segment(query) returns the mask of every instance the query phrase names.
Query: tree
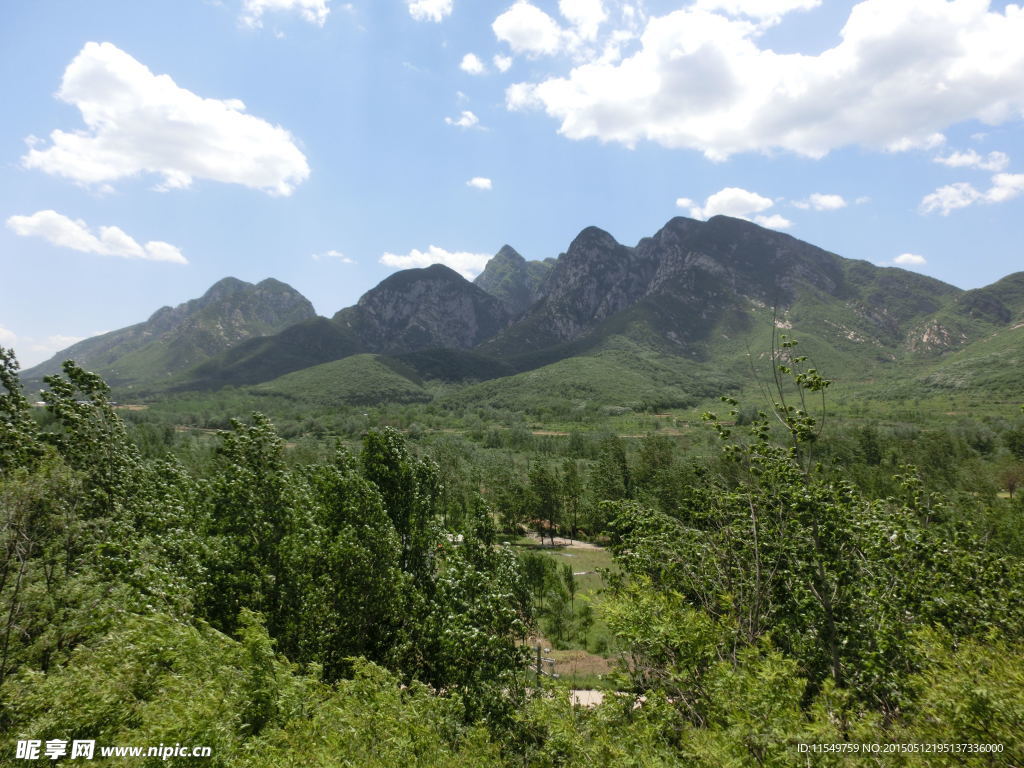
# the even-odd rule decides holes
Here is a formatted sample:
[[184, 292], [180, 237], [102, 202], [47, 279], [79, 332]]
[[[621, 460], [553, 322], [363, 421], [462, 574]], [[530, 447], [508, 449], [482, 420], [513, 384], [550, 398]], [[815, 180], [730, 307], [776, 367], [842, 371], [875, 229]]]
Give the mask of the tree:
[[[1022, 563], [987, 551], [966, 527], [954, 532], [935, 528], [943, 518], [941, 501], [925, 491], [915, 471], [902, 474], [903, 499], [868, 500], [848, 483], [808, 464], [807, 442], [817, 439], [816, 423], [802, 407], [789, 406], [779, 397], [775, 407], [791, 441], [788, 449], [771, 443], [768, 416], [755, 419], [744, 442], [711, 414], [707, 415], [723, 440], [724, 471], [691, 490], [675, 515], [653, 510], [635, 502], [616, 502], [614, 554], [631, 578], [631, 586], [622, 592], [617, 631], [630, 640], [639, 685], [670, 681], [669, 695], [687, 701], [700, 669], [696, 648], [705, 667], [716, 659], [737, 658], [738, 648], [753, 647], [770, 637], [773, 646], [797, 662], [806, 682], [805, 701], [810, 701], [829, 684], [852, 691], [864, 702], [892, 715], [906, 705], [912, 692], [909, 674], [922, 662], [909, 636], [913, 625], [940, 624], [959, 637], [977, 634], [986, 626], [1018, 636], [1024, 629], [1024, 613], [1018, 604]], [[813, 393], [824, 386], [818, 376], [802, 373], [798, 358], [781, 367], [802, 387]], [[648, 617], [686, 611], [669, 641], [660, 636], [667, 627], [648, 623]], [[677, 658], [692, 659], [679, 668]]]
[[429, 578], [432, 568], [432, 544], [436, 534], [428, 527], [435, 515], [440, 489], [437, 467], [433, 463], [412, 457], [404, 437], [395, 429], [387, 427], [381, 430], [372, 430], [366, 434], [360, 456], [360, 462], [364, 476], [376, 486], [381, 494], [385, 508], [400, 539], [402, 550], [402, 569], [420, 580]]
[[583, 482], [575, 459], [566, 457], [562, 466], [562, 482], [561, 486], [562, 494], [561, 503], [565, 519], [570, 527], [570, 540], [575, 540], [578, 536], [579, 517], [583, 506]]
[[998, 480], [1002, 487], [1006, 489], [1012, 501], [1015, 491], [1024, 484], [1024, 463], [1015, 462], [1004, 465], [999, 471], [998, 476]]
[[591, 474], [591, 488], [596, 501], [629, 499], [631, 491], [631, 480], [623, 443], [617, 436], [612, 435], [604, 438], [600, 443], [598, 458], [593, 467]]
[[547, 531], [553, 546], [556, 531], [562, 516], [562, 498], [559, 480], [556, 473], [540, 462], [534, 462], [529, 469], [530, 493], [530, 514], [538, 528], [538, 532], [543, 541], [543, 531]]
[[43, 449], [35, 422], [31, 417], [29, 404], [23, 393], [17, 373], [19, 366], [13, 351], [0, 347], [0, 386], [3, 390], [0, 394], [0, 474], [10, 472], [13, 468], [32, 464], [42, 456]]

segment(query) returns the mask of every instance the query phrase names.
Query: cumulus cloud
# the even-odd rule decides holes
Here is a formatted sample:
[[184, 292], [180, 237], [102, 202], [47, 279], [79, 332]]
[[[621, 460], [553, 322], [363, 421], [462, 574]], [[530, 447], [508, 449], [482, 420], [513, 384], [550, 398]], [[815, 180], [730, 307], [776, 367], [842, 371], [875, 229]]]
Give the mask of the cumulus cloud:
[[602, 0], [559, 0], [559, 11], [574, 27], [579, 36], [585, 40], [592, 40], [596, 39], [600, 26], [608, 19], [608, 15], [604, 8]]
[[484, 177], [474, 177], [466, 182], [467, 186], [481, 190], [491, 190], [493, 185], [491, 179]]
[[499, 54], [493, 57], [493, 64], [498, 71], [503, 73], [508, 71], [511, 67], [513, 63], [513, 58], [505, 56]]
[[992, 177], [992, 186], [984, 195], [985, 202], [994, 203], [1001, 203], [1012, 199], [1024, 193], [1024, 174], [1014, 174], [1000, 173]]
[[754, 221], [762, 226], [775, 229], [784, 229], [792, 226], [792, 222], [779, 214], [761, 215], [775, 204], [773, 200], [751, 191], [736, 187], [727, 187], [709, 196], [702, 207], [688, 198], [679, 198], [676, 202], [677, 207], [689, 209], [689, 213], [693, 218], [706, 219], [716, 215], [722, 215]]
[[418, 21], [425, 21], [440, 22], [452, 13], [453, 7], [453, 0], [407, 0], [408, 9], [411, 16]]
[[404, 255], [385, 253], [379, 260], [381, 264], [401, 269], [426, 267], [435, 264], [443, 264], [456, 271], [468, 280], [474, 279], [484, 268], [491, 255], [465, 252], [451, 252], [431, 244], [425, 252], [415, 249]]
[[262, 16], [267, 11], [296, 11], [306, 20], [322, 27], [325, 23], [330, 12], [328, 5], [329, 0], [244, 0], [242, 20], [247, 26], [258, 27], [262, 26]]
[[463, 110], [458, 118], [445, 117], [445, 123], [449, 125], [464, 128], [471, 128], [479, 125], [479, 118], [471, 111], [467, 110]]
[[117, 226], [100, 226], [97, 233], [91, 232], [84, 221], [71, 219], [53, 210], [43, 210], [29, 216], [14, 215], [6, 220], [6, 226], [18, 235], [40, 237], [54, 245], [88, 253], [125, 258], [188, 264], [187, 260], [177, 247], [161, 241], [151, 241], [141, 245]]
[[958, 182], [953, 184], [944, 186], [925, 196], [920, 203], [920, 211], [925, 214], [940, 211], [944, 217], [953, 211], [970, 206], [982, 199], [983, 195], [971, 184], [964, 182]]
[[17, 335], [13, 332], [1, 326], [0, 327], [0, 344], [8, 345], [13, 345], [17, 338]]
[[525, 0], [519, 0], [507, 10], [497, 17], [492, 25], [492, 30], [498, 39], [508, 44], [514, 52], [531, 56], [555, 54], [562, 47], [563, 30], [553, 18], [543, 11]]
[[70, 132], [53, 130], [50, 146], [42, 146], [38, 140], [30, 139], [30, 149], [22, 159], [23, 165], [88, 185], [101, 185], [148, 172], [162, 176], [162, 189], [186, 188], [197, 178], [237, 184], [279, 195], [289, 195], [310, 173], [307, 161], [286, 129], [246, 113], [242, 101], [204, 98], [178, 86], [168, 75], [156, 75], [131, 56], [110, 43], [87, 43], [66, 69], [57, 97], [79, 109], [87, 129]]
[[356, 264], [355, 260], [347, 256], [343, 252], [332, 249], [321, 253], [316, 253], [312, 255], [312, 260], [319, 261], [334, 260], [346, 264]]
[[786, 229], [792, 227], [792, 222], [781, 215], [777, 214], [773, 214], [768, 216], [755, 216], [753, 220], [761, 226], [772, 229]]
[[838, 210], [847, 206], [847, 202], [842, 196], [835, 194], [830, 194], [812, 193], [806, 200], [798, 201], [794, 201], [793, 205], [798, 208], [805, 210], [812, 209], [816, 211], [831, 211]]
[[927, 262], [925, 257], [917, 254], [909, 253], [903, 253], [893, 259], [893, 263], [902, 266], [924, 266]]
[[773, 206], [773, 200], [742, 188], [734, 187], [727, 187], [709, 196], [703, 207], [695, 206], [691, 209], [691, 214], [696, 218], [709, 218], [716, 215], [724, 215], [738, 217], [745, 217], [765, 210]]
[[[1024, 108], [1024, 45], [1024, 8], [1014, 3], [993, 11], [985, 0], [862, 0], [853, 7], [834, 47], [813, 54], [779, 53], [758, 42], [763, 29], [757, 7], [773, 13], [810, 7], [815, 3], [780, 0], [716, 0], [646, 19], [637, 50], [623, 60], [592, 59], [574, 67], [566, 75], [513, 86], [505, 95], [509, 109], [540, 108], [559, 122], [559, 132], [571, 139], [595, 138], [630, 145], [649, 140], [667, 147], [696, 149], [715, 161], [740, 152], [780, 149], [818, 158], [837, 148], [854, 144], [893, 151], [936, 146], [945, 127], [974, 118], [995, 125], [1018, 117]], [[534, 55], [558, 48], [558, 25], [540, 10], [520, 1], [494, 21], [494, 32], [515, 50]]]
[[466, 53], [460, 63], [460, 69], [472, 75], [480, 75], [486, 73], [486, 67], [479, 57], [472, 53]]
[[934, 158], [934, 162], [955, 168], [964, 167], [996, 172], [1004, 170], [1009, 165], [1009, 157], [1005, 153], [997, 151], [989, 152], [987, 156], [983, 156], [972, 149], [965, 152], [956, 151], [944, 157], [941, 156]]
[[790, 12], [811, 10], [821, 5], [823, 0], [697, 0], [693, 7], [705, 11], [722, 11], [730, 15], [775, 20]]
[[992, 184], [988, 190], [981, 191], [968, 182], [959, 182], [939, 188], [922, 199], [919, 209], [924, 214], [938, 212], [947, 217], [953, 211], [971, 206], [977, 203], [993, 204], [1005, 202], [1024, 194], [1024, 174], [1015, 174], [999, 173], [992, 176]]

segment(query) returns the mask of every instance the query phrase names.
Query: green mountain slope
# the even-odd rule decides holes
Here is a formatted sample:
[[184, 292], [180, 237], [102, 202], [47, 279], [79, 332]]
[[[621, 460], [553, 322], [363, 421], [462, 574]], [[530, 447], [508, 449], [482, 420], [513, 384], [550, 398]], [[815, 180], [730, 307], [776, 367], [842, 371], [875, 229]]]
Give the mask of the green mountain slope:
[[292, 326], [277, 334], [250, 339], [235, 346], [215, 358], [182, 373], [175, 388], [180, 390], [189, 389], [216, 389], [227, 385], [238, 386], [268, 381], [288, 373], [365, 351], [366, 347], [355, 335], [332, 321], [322, 317], [317, 317]]
[[275, 333], [316, 315], [311, 303], [287, 284], [269, 278], [255, 285], [228, 277], [216, 283], [201, 297], [172, 308], [165, 307], [157, 311], [145, 322], [85, 340], [62, 351], [49, 360], [25, 372], [24, 380], [28, 386], [38, 384], [43, 376], [58, 372], [63, 361], [73, 359], [80, 365], [103, 375], [111, 385], [123, 388], [149, 389], [162, 386], [175, 379], [180, 372], [199, 364], [249, 338]]
[[442, 264], [394, 273], [331, 319], [312, 316], [308, 302], [275, 280], [252, 285], [226, 279], [201, 299], [157, 312], [149, 321], [75, 346], [63, 353], [106, 375], [114, 386], [144, 393], [261, 385], [307, 401], [349, 403], [426, 400], [434, 393], [451, 407], [467, 407], [476, 402], [525, 411], [604, 407], [661, 407], [686, 404], [728, 389], [741, 389], [770, 374], [774, 333], [797, 337], [818, 368], [862, 395], [901, 397], [930, 392], [1024, 394], [1020, 329], [1024, 320], [1024, 272], [969, 292], [910, 271], [849, 259], [744, 220], [718, 216], [704, 222], [679, 216], [634, 246], [624, 245], [596, 226], [584, 229], [557, 260], [527, 262], [509, 246], [501, 249], [474, 284]]
[[279, 395], [319, 405], [335, 406], [346, 405], [373, 405], [384, 402], [405, 403], [430, 401], [431, 397], [413, 371], [396, 361], [369, 354], [359, 354], [297, 371], [252, 388], [253, 393]]
[[474, 284], [501, 301], [512, 316], [519, 317], [542, 296], [546, 280], [555, 264], [555, 260], [550, 258], [542, 261], [527, 261], [510, 246], [505, 245], [489, 260], [481, 274], [474, 280]]

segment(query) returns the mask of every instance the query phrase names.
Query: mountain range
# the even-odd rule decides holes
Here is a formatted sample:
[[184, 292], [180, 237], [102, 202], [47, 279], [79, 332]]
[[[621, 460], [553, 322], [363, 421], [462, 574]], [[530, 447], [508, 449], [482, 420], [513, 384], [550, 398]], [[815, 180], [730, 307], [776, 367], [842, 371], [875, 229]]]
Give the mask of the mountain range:
[[985, 288], [967, 291], [913, 272], [842, 257], [787, 235], [735, 218], [717, 216], [705, 221], [678, 217], [634, 246], [623, 245], [598, 227], [585, 228], [559, 257], [530, 262], [506, 244], [472, 283], [442, 264], [396, 272], [331, 318], [318, 317], [309, 302], [291, 287], [270, 278], [255, 285], [227, 277], [193, 302], [160, 309], [145, 322], [80, 342], [23, 374], [30, 388], [67, 358], [103, 375], [115, 389], [143, 397], [161, 393], [238, 386], [299, 398], [342, 403], [430, 400], [432, 380], [450, 382], [445, 397], [454, 404], [487, 403], [504, 407], [662, 407], [685, 404], [742, 385], [770, 356], [774, 330], [796, 337], [821, 370], [853, 387], [896, 397], [927, 391], [990, 392], [1013, 397], [1024, 393], [1024, 273], [1013, 274]]

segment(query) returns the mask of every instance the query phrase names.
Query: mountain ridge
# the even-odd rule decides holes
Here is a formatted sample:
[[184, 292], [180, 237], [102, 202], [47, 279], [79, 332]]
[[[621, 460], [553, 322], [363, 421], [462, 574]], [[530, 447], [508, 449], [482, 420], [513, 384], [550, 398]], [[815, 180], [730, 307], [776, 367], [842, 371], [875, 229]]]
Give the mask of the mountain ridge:
[[23, 375], [26, 382], [39, 381], [46, 375], [59, 372], [61, 363], [72, 358], [81, 365], [102, 374], [114, 386], [133, 385], [166, 378], [167, 374], [187, 369], [203, 362], [250, 338], [279, 332], [299, 322], [317, 316], [312, 304], [291, 286], [270, 277], [254, 285], [230, 276], [215, 282], [202, 296], [174, 306], [163, 306], [143, 322], [78, 342], [36, 366], [26, 370]]
[[[749, 352], [763, 346], [771, 325], [800, 338], [836, 369], [865, 378], [890, 376], [900, 361], [915, 361], [915, 379], [923, 388], [966, 379], [960, 372], [970, 363], [970, 345], [1002, 335], [1024, 316], [1024, 273], [1011, 274], [989, 286], [968, 291], [910, 271], [850, 259], [745, 220], [716, 216], [706, 221], [677, 217], [630, 247], [596, 226], [583, 229], [559, 258], [527, 262], [512, 246], [503, 245], [472, 284], [443, 264], [394, 273], [330, 318], [308, 317], [274, 333], [245, 337], [194, 365], [164, 372], [168, 389], [183, 390], [255, 385], [354, 355], [378, 355], [382, 361], [321, 368], [315, 376], [294, 377], [284, 384], [310, 392], [311, 382], [328, 383], [332, 374], [358, 376], [360, 370], [406, 397], [420, 398], [422, 381], [439, 380], [463, 385], [493, 379], [523, 389], [515, 374], [536, 370], [544, 374], [523, 380], [555, 391], [574, 376], [609, 370], [623, 383], [616, 396], [634, 402], [630, 388], [643, 390], [645, 402], [658, 400], [649, 386], [640, 387], [629, 370], [644, 370], [679, 402], [686, 387], [703, 391], [708, 381], [717, 386], [749, 370]], [[412, 372], [410, 388], [396, 388], [380, 364]], [[943, 378], [941, 362], [956, 353], [956, 377]], [[231, 295], [239, 286], [223, 280], [206, 293]], [[156, 327], [173, 311], [163, 308], [146, 321]], [[987, 358], [1007, 359], [999, 344], [986, 347]], [[358, 387], [346, 385], [344, 398], [359, 401]], [[608, 387], [590, 387], [602, 397], [613, 397]], [[570, 385], [566, 392], [588, 390]]]

